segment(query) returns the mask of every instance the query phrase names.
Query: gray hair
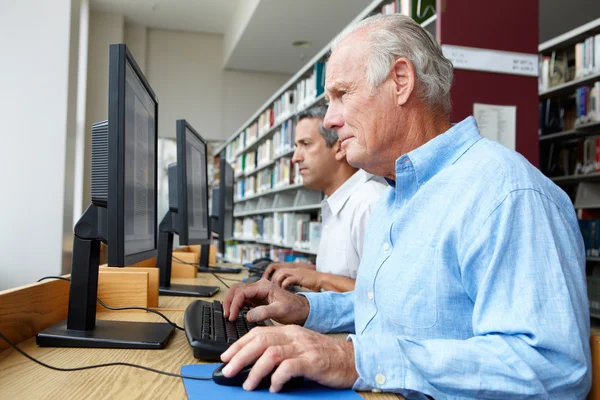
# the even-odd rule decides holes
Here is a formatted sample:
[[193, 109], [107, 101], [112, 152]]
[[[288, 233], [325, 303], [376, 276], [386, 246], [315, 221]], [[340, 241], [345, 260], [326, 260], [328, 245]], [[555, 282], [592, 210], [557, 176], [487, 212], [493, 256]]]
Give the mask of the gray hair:
[[303, 111], [298, 114], [298, 122], [305, 118], [316, 119], [321, 120], [320, 128], [320, 132], [324, 139], [328, 147], [332, 147], [338, 140], [338, 136], [336, 131], [330, 129], [326, 129], [323, 125], [323, 121], [327, 111], [327, 106], [313, 106]]
[[350, 34], [364, 28], [368, 29], [367, 35], [370, 53], [367, 62], [367, 79], [371, 87], [377, 87], [385, 81], [395, 60], [401, 57], [407, 58], [413, 65], [419, 85], [417, 85], [418, 95], [431, 106], [441, 105], [447, 114], [451, 109], [450, 90], [453, 78], [453, 67], [451, 61], [444, 56], [440, 46], [434, 38], [424, 29], [409, 17], [398, 14], [390, 15], [376, 15], [365, 19], [349, 26], [336, 37], [332, 44], [332, 50]]

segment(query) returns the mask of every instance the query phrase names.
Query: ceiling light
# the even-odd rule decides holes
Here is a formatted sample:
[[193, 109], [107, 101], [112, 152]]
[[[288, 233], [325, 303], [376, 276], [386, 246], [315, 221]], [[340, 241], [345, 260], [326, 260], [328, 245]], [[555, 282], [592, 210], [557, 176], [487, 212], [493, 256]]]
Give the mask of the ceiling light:
[[303, 48], [308, 47], [312, 45], [312, 42], [303, 40], [298, 40], [300, 41], [295, 41], [291, 44], [295, 47], [298, 47]]

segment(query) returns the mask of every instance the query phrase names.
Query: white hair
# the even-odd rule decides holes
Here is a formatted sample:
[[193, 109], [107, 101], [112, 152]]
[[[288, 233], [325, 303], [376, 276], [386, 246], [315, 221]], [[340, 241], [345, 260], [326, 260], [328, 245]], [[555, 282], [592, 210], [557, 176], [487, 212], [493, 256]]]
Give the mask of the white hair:
[[349, 26], [334, 39], [331, 51], [352, 33], [362, 29], [367, 29], [367, 41], [369, 48], [369, 53], [367, 63], [367, 79], [371, 87], [377, 87], [385, 81], [389, 74], [393, 64], [399, 57], [404, 57], [412, 63], [416, 74], [418, 95], [431, 106], [441, 105], [447, 114], [451, 109], [450, 90], [453, 78], [453, 67], [451, 61], [444, 56], [440, 46], [434, 38], [424, 29], [409, 17], [398, 14], [378, 15], [372, 16]]

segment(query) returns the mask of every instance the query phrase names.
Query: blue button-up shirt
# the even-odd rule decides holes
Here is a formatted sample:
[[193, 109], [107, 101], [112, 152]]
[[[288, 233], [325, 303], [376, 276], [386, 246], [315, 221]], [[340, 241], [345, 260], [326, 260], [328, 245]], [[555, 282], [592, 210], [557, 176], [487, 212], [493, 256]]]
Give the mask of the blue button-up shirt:
[[584, 247], [573, 206], [567, 195], [517, 153], [480, 136], [475, 120], [470, 117], [396, 161], [396, 180], [376, 205], [366, 232], [364, 253], [359, 269], [354, 292], [306, 294], [311, 306], [305, 327], [322, 332], [354, 332], [348, 337], [354, 344], [356, 368], [360, 376], [353, 389], [393, 391], [418, 399], [425, 394], [438, 399], [548, 397], [565, 399], [585, 397], [591, 385], [591, 358], [589, 344], [589, 311], [586, 291]]

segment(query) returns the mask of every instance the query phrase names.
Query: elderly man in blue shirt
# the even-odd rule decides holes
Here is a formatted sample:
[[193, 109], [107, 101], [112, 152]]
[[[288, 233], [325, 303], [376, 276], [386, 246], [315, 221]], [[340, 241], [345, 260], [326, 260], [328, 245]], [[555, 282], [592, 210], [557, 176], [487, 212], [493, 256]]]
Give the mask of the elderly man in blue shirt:
[[[221, 357], [228, 365], [223, 371], [226, 376], [235, 375], [243, 366], [257, 360], [243, 388], [251, 390], [273, 369], [270, 391], [277, 391], [293, 376], [303, 376], [332, 387], [395, 392], [410, 398], [460, 399], [465, 398], [585, 398], [591, 384], [591, 362], [589, 344], [589, 312], [586, 292], [584, 247], [574, 211], [569, 197], [519, 154], [481, 136], [472, 116], [452, 126], [448, 118], [453, 69], [435, 40], [409, 18], [397, 15], [372, 17], [342, 32], [336, 40], [327, 68], [326, 93], [330, 103], [323, 125], [337, 131], [350, 164], [386, 178], [390, 186], [374, 209], [365, 237], [365, 249], [353, 293], [289, 294], [264, 279], [252, 285], [235, 285], [224, 300], [225, 315], [234, 320], [243, 305], [255, 306], [247, 318], [259, 321], [269, 318], [290, 325], [254, 329], [231, 346]], [[346, 341], [321, 334], [331, 332], [351, 332]]]

